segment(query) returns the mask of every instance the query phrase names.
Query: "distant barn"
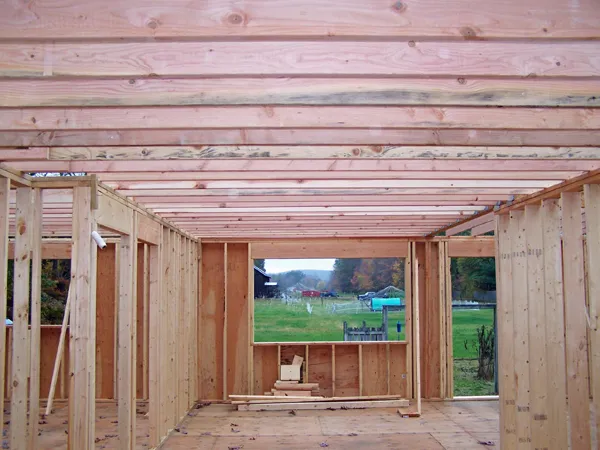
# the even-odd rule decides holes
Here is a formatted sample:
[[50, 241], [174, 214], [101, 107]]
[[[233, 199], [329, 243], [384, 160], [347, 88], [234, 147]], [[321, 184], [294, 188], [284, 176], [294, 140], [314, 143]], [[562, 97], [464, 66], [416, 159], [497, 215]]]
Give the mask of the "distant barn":
[[278, 297], [279, 295], [278, 285], [277, 282], [272, 282], [270, 276], [265, 272], [261, 269], [254, 265], [254, 298], [271, 298]]

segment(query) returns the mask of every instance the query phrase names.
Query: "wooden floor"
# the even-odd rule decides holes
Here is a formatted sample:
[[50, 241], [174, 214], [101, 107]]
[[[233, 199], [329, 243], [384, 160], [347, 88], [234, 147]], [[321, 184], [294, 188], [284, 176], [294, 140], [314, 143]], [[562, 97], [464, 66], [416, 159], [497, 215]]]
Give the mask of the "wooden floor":
[[423, 415], [419, 418], [401, 418], [394, 409], [344, 410], [330, 411], [297, 411], [294, 416], [288, 412], [237, 412], [227, 405], [213, 405], [191, 411], [178, 428], [163, 444], [161, 450], [203, 449], [225, 450], [229, 449], [242, 450], [296, 450], [328, 448], [332, 450], [365, 449], [394, 449], [419, 450], [442, 449], [462, 450], [491, 448], [478, 442], [492, 443], [499, 447], [498, 401], [480, 402], [432, 402], [423, 404]]
[[[291, 450], [328, 448], [332, 450], [364, 449], [427, 450], [438, 449], [465, 450], [487, 448], [479, 442], [490, 442], [499, 447], [498, 401], [477, 402], [423, 402], [423, 415], [419, 418], [401, 418], [394, 409], [379, 409], [324, 411], [296, 411], [295, 416], [287, 412], [237, 412], [230, 405], [216, 404], [192, 410], [180, 425], [164, 443], [160, 450], [200, 449], [205, 450], [273, 450], [280, 449]], [[67, 449], [67, 404], [59, 401], [55, 408], [55, 412], [40, 423], [40, 450]], [[114, 449], [118, 448], [117, 421], [117, 409], [115, 402], [97, 402], [96, 449]], [[138, 402], [136, 449], [148, 449], [148, 433], [147, 402]], [[6, 424], [2, 448], [8, 448], [8, 428]]]
[[[68, 426], [68, 405], [66, 401], [55, 401], [52, 414], [39, 421], [39, 450], [61, 450], [67, 448]], [[118, 449], [118, 426], [116, 401], [97, 401], [96, 406], [96, 449]], [[149, 448], [148, 441], [149, 421], [147, 415], [147, 402], [138, 401], [136, 419], [136, 448], [140, 450]], [[5, 406], [5, 420], [2, 444], [1, 449], [9, 448], [10, 418], [10, 402], [6, 401]], [[45, 410], [45, 402], [41, 410]]]

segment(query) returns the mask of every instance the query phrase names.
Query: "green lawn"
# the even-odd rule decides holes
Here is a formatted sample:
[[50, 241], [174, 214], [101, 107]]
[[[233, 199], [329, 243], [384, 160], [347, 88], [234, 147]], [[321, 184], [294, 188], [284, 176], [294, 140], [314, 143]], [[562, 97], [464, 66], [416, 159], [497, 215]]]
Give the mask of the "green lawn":
[[[277, 299], [269, 300], [255, 299], [255, 342], [262, 342], [325, 341], [343, 341], [343, 322], [347, 321], [349, 326], [356, 327], [361, 325], [364, 320], [369, 327], [381, 327], [382, 319], [382, 312], [371, 312], [366, 308], [360, 312], [343, 312], [331, 313], [332, 304], [356, 303], [356, 297], [344, 297], [332, 299], [323, 299], [323, 306], [320, 298], [306, 299], [296, 303], [286, 304]], [[400, 312], [390, 312], [388, 316], [388, 335], [391, 340], [404, 340], [404, 311]], [[396, 324], [398, 320], [402, 323], [403, 332], [399, 336], [396, 330]], [[312, 315], [307, 312], [307, 301], [310, 301], [312, 308]]]
[[[355, 305], [355, 297], [343, 297], [332, 299], [304, 299], [296, 303], [284, 304], [280, 299], [256, 299], [254, 319], [255, 323], [255, 342], [330, 341], [343, 341], [343, 322], [347, 321], [350, 326], [361, 326], [363, 321], [370, 327], [381, 327], [382, 312], [371, 312], [366, 309], [332, 313], [332, 305]], [[493, 395], [493, 382], [487, 382], [475, 379], [476, 361], [469, 360], [477, 357], [476, 342], [477, 338], [476, 329], [482, 325], [493, 327], [493, 311], [488, 310], [453, 310], [453, 340], [455, 387], [455, 395]], [[388, 335], [391, 340], [404, 340], [405, 312], [390, 312], [388, 322]], [[403, 331], [399, 336], [396, 330], [396, 321], [401, 321]], [[309, 300], [312, 307], [312, 314], [308, 313], [306, 304]]]

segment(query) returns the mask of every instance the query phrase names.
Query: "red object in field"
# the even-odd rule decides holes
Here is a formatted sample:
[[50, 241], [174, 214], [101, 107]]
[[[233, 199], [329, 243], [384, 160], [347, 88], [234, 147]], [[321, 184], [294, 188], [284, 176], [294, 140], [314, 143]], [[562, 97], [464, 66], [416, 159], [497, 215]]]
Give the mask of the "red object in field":
[[302, 291], [302, 296], [305, 297], [320, 297], [320, 291], [314, 290], [308, 290], [306, 291]]

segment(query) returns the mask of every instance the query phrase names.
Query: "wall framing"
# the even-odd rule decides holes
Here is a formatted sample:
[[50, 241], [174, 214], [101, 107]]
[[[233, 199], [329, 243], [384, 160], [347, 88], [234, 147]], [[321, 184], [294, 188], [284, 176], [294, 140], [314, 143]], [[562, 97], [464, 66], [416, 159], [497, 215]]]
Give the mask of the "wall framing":
[[596, 408], [599, 376], [594, 362], [595, 358], [597, 295], [593, 272], [599, 251], [598, 232], [598, 173], [591, 173], [499, 209], [496, 214], [499, 290], [498, 311], [503, 320], [499, 321], [500, 392], [501, 408], [501, 448], [520, 446], [535, 448], [590, 448], [597, 437], [592, 435], [592, 430], [598, 430], [597, 423], [591, 424], [590, 401]]

